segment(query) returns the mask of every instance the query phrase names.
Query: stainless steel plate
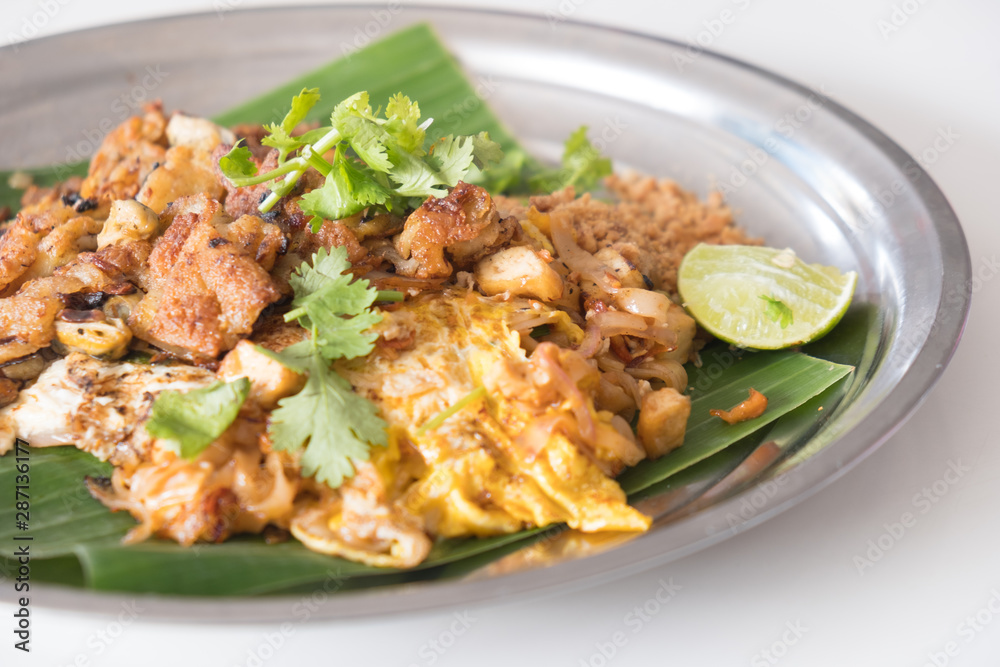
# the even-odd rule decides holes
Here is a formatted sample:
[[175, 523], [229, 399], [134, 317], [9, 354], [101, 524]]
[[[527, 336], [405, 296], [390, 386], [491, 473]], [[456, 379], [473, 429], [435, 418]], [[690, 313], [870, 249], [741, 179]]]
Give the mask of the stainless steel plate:
[[[161, 96], [167, 106], [210, 116], [377, 37], [417, 21], [429, 21], [479, 85], [488, 102], [528, 148], [544, 158], [557, 158], [565, 135], [584, 122], [618, 165], [673, 179], [701, 194], [721, 186], [745, 227], [775, 246], [792, 246], [803, 258], [858, 271], [860, 278], [852, 310], [857, 369], [843, 402], [815, 429], [794, 436], [773, 466], [716, 469], [646, 501], [659, 517], [649, 534], [585, 558], [553, 557], [557, 564], [532, 569], [530, 559], [511, 560], [462, 578], [389, 586], [329, 596], [314, 617], [327, 618], [410, 611], [593, 583], [648, 568], [702, 549], [784, 510], [839, 477], [887, 439], [917, 407], [941, 373], [959, 340], [969, 304], [970, 260], [961, 228], [945, 197], [918, 164], [885, 135], [825, 96], [744, 63], [668, 41], [601, 27], [526, 15], [409, 7], [377, 16], [371, 8], [332, 7], [221, 12], [112, 26], [44, 39], [0, 52], [0, 166], [10, 168], [70, 161], [95, 148], [107, 126], [116, 124], [130, 105]], [[288, 618], [292, 598], [274, 597], [242, 600], [158, 598], [147, 602], [148, 613], [165, 618], [219, 620]], [[40, 590], [36, 603], [63, 608], [117, 611], [121, 596], [50, 587]], [[295, 39], [284, 39], [274, 27], [280, 21], [296, 25]], [[725, 477], [709, 502], [690, 500]], [[765, 484], [778, 473], [781, 483]]]

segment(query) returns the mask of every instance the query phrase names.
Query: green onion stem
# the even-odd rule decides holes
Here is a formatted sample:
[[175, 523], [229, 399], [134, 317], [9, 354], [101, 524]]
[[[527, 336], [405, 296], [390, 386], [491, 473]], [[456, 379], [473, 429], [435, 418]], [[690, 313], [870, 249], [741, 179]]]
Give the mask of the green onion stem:
[[375, 300], [385, 302], [400, 302], [404, 300], [405, 296], [403, 293], [395, 290], [379, 290]]
[[321, 173], [325, 177], [329, 176], [333, 168], [331, 164], [321, 157], [321, 155], [313, 150], [312, 147], [307, 145], [302, 149], [302, 158], [311, 166]]
[[468, 394], [462, 398], [449, 408], [443, 411], [416, 430], [415, 435], [418, 437], [424, 435], [427, 431], [435, 429], [441, 425], [449, 418], [461, 410], [473, 401], [486, 396], [488, 390], [483, 386], [479, 386]]
[[286, 313], [285, 312], [284, 319], [285, 322], [290, 322], [295, 320], [303, 315], [307, 312], [305, 307], [301, 307]]

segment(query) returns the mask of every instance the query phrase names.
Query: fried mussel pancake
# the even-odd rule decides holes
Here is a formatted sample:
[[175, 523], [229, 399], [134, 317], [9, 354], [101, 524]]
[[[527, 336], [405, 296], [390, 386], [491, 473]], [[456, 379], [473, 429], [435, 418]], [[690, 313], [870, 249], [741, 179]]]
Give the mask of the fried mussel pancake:
[[[423, 561], [438, 538], [495, 535], [558, 523], [586, 532], [647, 530], [651, 520], [630, 506], [614, 478], [625, 468], [680, 446], [690, 408], [683, 365], [698, 348], [694, 323], [660, 288], [672, 290], [673, 259], [696, 240], [746, 241], [719, 200], [702, 203], [672, 184], [614, 178], [609, 182], [621, 203], [604, 202], [566, 190], [524, 201], [493, 196], [481, 187], [463, 183], [405, 213], [363, 212], [344, 220], [322, 220], [314, 233], [298, 201], [323, 181], [310, 173], [266, 215], [256, 210], [269, 186], [235, 187], [219, 173], [218, 162], [238, 136], [204, 119], [164, 112], [157, 102], [107, 135], [86, 175], [50, 188], [28, 188], [16, 218], [0, 224], [0, 454], [21, 437], [34, 446], [72, 445], [114, 465], [111, 478], [88, 480], [91, 493], [111, 509], [129, 511], [139, 522], [127, 541], [157, 536], [188, 545], [271, 528], [294, 536], [310, 549], [377, 566], [410, 567]], [[303, 475], [298, 452], [275, 450], [267, 429], [272, 410], [303, 387], [305, 377], [266, 354], [308, 339], [308, 331], [283, 319], [293, 295], [289, 277], [320, 248], [344, 247], [354, 276], [403, 293], [403, 302], [381, 304], [374, 349], [368, 356], [335, 362], [334, 368], [387, 421], [387, 445], [354, 462], [354, 474], [335, 489]], [[201, 453], [187, 460], [145, 430], [157, 395], [166, 390], [186, 391], [248, 377], [251, 391], [234, 422]], [[252, 142], [257, 167], [276, 166], [277, 152]], [[642, 240], [654, 225], [672, 231]]]

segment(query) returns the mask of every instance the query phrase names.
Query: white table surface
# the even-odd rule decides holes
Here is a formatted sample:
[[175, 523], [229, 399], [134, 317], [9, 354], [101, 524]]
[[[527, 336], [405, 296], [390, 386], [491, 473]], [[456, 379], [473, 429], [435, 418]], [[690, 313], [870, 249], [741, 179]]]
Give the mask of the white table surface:
[[[694, 556], [609, 584], [551, 597], [373, 620], [295, 625], [283, 636], [276, 626], [163, 624], [136, 618], [123, 625], [106, 617], [46, 610], [35, 600], [31, 655], [13, 650], [11, 606], [0, 608], [0, 665], [318, 665], [649, 665], [972, 666], [1000, 665], [1000, 452], [996, 424], [999, 281], [995, 281], [1000, 240], [994, 197], [1000, 189], [1000, 4], [992, 0], [714, 0], [709, 2], [577, 0], [453, 1], [438, 4], [491, 6], [554, 14], [690, 41], [726, 8], [738, 7], [737, 19], [711, 40], [710, 48], [770, 69], [816, 89], [824, 85], [836, 99], [889, 134], [913, 155], [931, 147], [939, 129], [950, 129], [959, 138], [928, 167], [958, 213], [970, 244], [973, 269], [980, 276], [965, 337], [948, 369], [922, 407], [888, 443], [841, 480], [782, 515]], [[0, 42], [138, 18], [268, 4], [251, 0], [4, 0], [0, 21]], [[626, 615], [655, 595], [662, 579], [681, 586], [674, 597], [640, 624]], [[858, 560], [880, 539], [891, 548], [859, 574]], [[884, 536], [906, 511], [916, 518], [898, 539]], [[626, 640], [608, 660], [600, 654], [620, 631]], [[932, 503], [919, 497], [936, 482], [944, 492]], [[953, 462], [967, 469], [960, 477], [948, 472]]]

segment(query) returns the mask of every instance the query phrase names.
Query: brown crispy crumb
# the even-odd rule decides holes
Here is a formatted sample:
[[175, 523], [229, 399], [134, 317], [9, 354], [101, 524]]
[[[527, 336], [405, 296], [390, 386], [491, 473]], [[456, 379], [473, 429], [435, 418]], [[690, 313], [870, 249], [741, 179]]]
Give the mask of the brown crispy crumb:
[[676, 293], [677, 269], [685, 253], [701, 242], [720, 244], [761, 244], [760, 240], [749, 237], [743, 230], [735, 225], [730, 208], [725, 204], [720, 193], [712, 192], [703, 202], [697, 195], [682, 188], [675, 182], [630, 173], [609, 176], [603, 184], [620, 200], [615, 204], [594, 199], [588, 192], [577, 198], [573, 189], [569, 188], [547, 195], [532, 197], [528, 206], [507, 198], [497, 198], [497, 205], [501, 212], [523, 218], [531, 204], [540, 212], [565, 211], [569, 213], [577, 235], [576, 241], [584, 250], [593, 253], [605, 247], [611, 247], [639, 268], [642, 274], [650, 279], [655, 288]]

